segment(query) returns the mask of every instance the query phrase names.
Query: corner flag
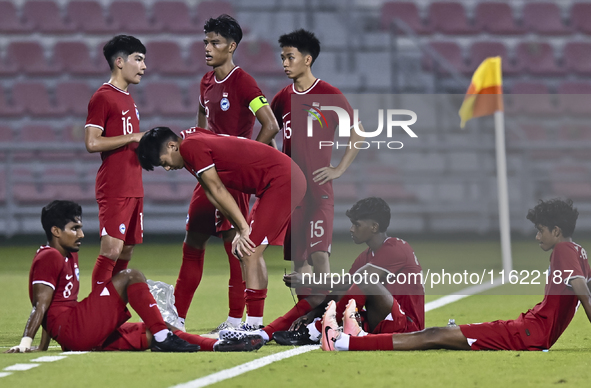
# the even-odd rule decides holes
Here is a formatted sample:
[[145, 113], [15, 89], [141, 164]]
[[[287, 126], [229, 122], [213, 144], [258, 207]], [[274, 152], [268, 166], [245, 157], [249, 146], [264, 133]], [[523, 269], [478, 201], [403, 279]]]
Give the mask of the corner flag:
[[[466, 122], [472, 118], [490, 115], [497, 111], [503, 111], [502, 88], [501, 57], [490, 57], [484, 60], [476, 70], [472, 78], [471, 83], [468, 89], [463, 103], [459, 111], [459, 115], [461, 119], [461, 128], [464, 128]], [[486, 94], [491, 94], [497, 96], [481, 97]]]

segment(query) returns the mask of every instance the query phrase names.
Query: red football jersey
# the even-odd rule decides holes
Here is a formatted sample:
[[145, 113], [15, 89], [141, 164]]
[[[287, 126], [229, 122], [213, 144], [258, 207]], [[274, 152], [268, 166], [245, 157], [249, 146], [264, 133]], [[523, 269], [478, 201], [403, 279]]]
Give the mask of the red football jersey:
[[42, 246], [37, 252], [33, 260], [29, 276], [29, 296], [32, 303], [33, 301], [33, 285], [38, 283], [46, 285], [50, 287], [54, 290], [53, 298], [45, 319], [51, 320], [59, 315], [64, 307], [68, 308], [76, 305], [79, 288], [79, 278], [78, 257], [78, 253], [70, 253], [67, 257], [63, 257], [57, 249], [46, 246]]
[[377, 252], [372, 252], [369, 247], [357, 257], [348, 273], [353, 274], [362, 267], [367, 264], [371, 264], [384, 270], [385, 271], [399, 276], [392, 279], [398, 279], [401, 283], [390, 284], [386, 283], [384, 285], [398, 302], [404, 313], [412, 319], [420, 329], [424, 329], [424, 287], [420, 282], [422, 278], [419, 276], [414, 277], [407, 276], [410, 274], [418, 274], [422, 272], [422, 268], [417, 259], [413, 249], [407, 242], [398, 238], [394, 238], [388, 237], [384, 242]]
[[[319, 142], [324, 141], [328, 142], [335, 141], [335, 130], [339, 123], [337, 114], [332, 111], [322, 110], [320, 115], [315, 109], [324, 105], [331, 105], [340, 106], [348, 112], [352, 125], [354, 116], [352, 109], [339, 89], [318, 78], [310, 88], [302, 92], [297, 91], [294, 84], [289, 85], [276, 94], [271, 103], [271, 108], [283, 132], [283, 152], [290, 156], [299, 166], [306, 177], [309, 191], [315, 196], [327, 195], [333, 199], [332, 181], [320, 186], [312, 180], [313, 172], [319, 169], [330, 165], [332, 150], [331, 146], [319, 148]], [[307, 122], [309, 116], [313, 118], [313, 132], [310, 138], [307, 132]], [[341, 139], [341, 143], [347, 143], [347, 139]], [[293, 95], [299, 96], [295, 99], [291, 99]], [[292, 103], [297, 105], [292, 110]], [[320, 120], [313, 116], [318, 116]]]
[[[102, 164], [97, 173], [95, 190], [97, 199], [119, 197], [143, 197], [142, 170], [135, 151], [139, 143], [132, 143], [117, 149], [101, 153]], [[100, 128], [103, 132], [102, 136], [111, 137], [139, 132], [139, 112], [130, 94], [106, 82], [93, 95], [88, 106], [88, 114], [86, 122], [86, 127], [90, 126]]]
[[185, 138], [180, 145], [180, 153], [184, 160], [186, 169], [197, 177], [204, 171], [215, 166], [218, 174], [225, 186], [243, 192], [259, 196], [271, 186], [279, 182], [283, 183], [291, 181], [292, 162], [290, 158], [266, 144], [241, 137], [214, 134], [206, 129], [196, 127], [185, 131]]
[[519, 316], [515, 322], [523, 324], [527, 328], [526, 337], [521, 339], [527, 344], [529, 336], [533, 339], [546, 338], [547, 342], [541, 348], [549, 349], [558, 339], [567, 327], [574, 316], [579, 302], [578, 297], [573, 293], [572, 288], [566, 281], [573, 278], [582, 278], [587, 281], [591, 280], [591, 273], [586, 252], [581, 246], [573, 242], [562, 242], [555, 245], [550, 260], [549, 273], [543, 301], [537, 304], [534, 308]]
[[269, 105], [253, 77], [237, 66], [223, 79], [217, 81], [214, 70], [206, 73], [201, 80], [199, 101], [201, 106], [205, 108], [208, 126], [211, 131], [218, 134], [227, 134], [251, 139], [256, 111], [263, 105]]

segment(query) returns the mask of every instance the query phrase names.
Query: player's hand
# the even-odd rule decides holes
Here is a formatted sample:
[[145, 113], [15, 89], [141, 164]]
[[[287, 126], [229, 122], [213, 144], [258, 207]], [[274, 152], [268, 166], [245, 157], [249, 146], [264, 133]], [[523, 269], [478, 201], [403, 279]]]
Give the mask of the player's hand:
[[302, 325], [306, 326], [307, 325], [313, 321], [313, 318], [309, 317], [307, 316], [309, 315], [303, 315], [297, 319], [293, 322], [289, 329], [289, 331], [297, 331]]
[[343, 172], [332, 166], [327, 166], [329, 167], [324, 167], [317, 170], [313, 172], [313, 181], [322, 185], [332, 180], [339, 178], [343, 173]]
[[284, 275], [283, 280], [286, 286], [291, 287], [296, 287], [301, 286], [303, 283], [302, 277], [303, 278], [302, 274], [297, 272], [292, 272], [292, 273]]
[[137, 133], [132, 133], [132, 142], [139, 142], [141, 139], [147, 132], [141, 132]]
[[250, 256], [250, 255], [255, 252], [256, 245], [249, 239], [248, 233], [237, 233], [232, 243], [232, 251], [235, 257], [239, 259], [246, 255], [246, 256]]
[[16, 346], [12, 347], [4, 352], [5, 353], [25, 353], [32, 352], [33, 350], [32, 348], [22, 347], [19, 345], [20, 346]]

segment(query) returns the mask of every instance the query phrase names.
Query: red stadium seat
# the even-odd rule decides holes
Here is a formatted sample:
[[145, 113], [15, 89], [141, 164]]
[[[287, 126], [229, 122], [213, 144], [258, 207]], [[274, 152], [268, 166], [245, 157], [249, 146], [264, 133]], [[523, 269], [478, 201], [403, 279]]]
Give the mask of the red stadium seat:
[[[195, 23], [198, 29], [202, 30], [205, 23], [208, 19], [212, 17], [214, 18], [219, 16], [222, 14], [227, 14], [233, 17], [237, 16], [231, 3], [224, 1], [201, 1], [198, 5], [196, 11], [196, 21]], [[244, 33], [244, 27], [242, 27], [243, 31]]]
[[203, 26], [194, 24], [191, 17], [191, 13], [189, 7], [186, 2], [178, 1], [158, 1], [153, 6], [153, 13], [155, 21], [162, 26], [162, 30], [175, 33], [194, 33], [203, 32]]
[[84, 182], [85, 177], [81, 175], [79, 170], [75, 168], [57, 167], [51, 167], [45, 169], [43, 176], [44, 181], [43, 185], [45, 189], [55, 193], [60, 199], [73, 201], [80, 203], [96, 203], [94, 182], [92, 179], [88, 182]]
[[25, 112], [34, 116], [49, 117], [60, 116], [65, 113], [65, 108], [53, 104], [50, 100], [49, 94], [45, 84], [41, 82], [24, 82], [20, 83], [14, 84], [12, 91], [15, 104], [24, 108]]
[[176, 83], [162, 82], [149, 82], [144, 87], [144, 95], [146, 100], [144, 105], [147, 110], [157, 114], [168, 116], [191, 115], [189, 116], [195, 117], [197, 112], [190, 109], [184, 102], [185, 99], [181, 89]]
[[394, 18], [400, 19], [410, 27], [416, 34], [427, 34], [432, 32], [431, 28], [427, 27], [422, 21], [416, 4], [411, 2], [387, 2], [383, 4], [380, 13], [380, 21], [381, 29], [388, 32], [391, 28], [391, 24]]
[[0, 125], [0, 143], [8, 142], [13, 141], [14, 137], [13, 133], [12, 128], [8, 127], [9, 126]]
[[72, 32], [76, 29], [73, 24], [63, 20], [59, 6], [56, 2], [49, 0], [51, 1], [28, 1], [24, 2], [23, 12], [25, 20], [31, 23], [36, 31], [55, 33], [68, 33]]
[[569, 27], [567, 27], [563, 24], [560, 10], [557, 4], [548, 2], [528, 2], [524, 5], [523, 12], [523, 21], [526, 29], [533, 32], [544, 35], [551, 35], [570, 34], [573, 30]]
[[160, 31], [159, 25], [150, 23], [144, 3], [139, 1], [124, 1], [120, 0], [112, 2], [109, 8], [111, 17], [116, 30], [125, 33], [138, 33], [155, 32]]
[[235, 54], [236, 58], [235, 63], [241, 66], [246, 71], [251, 74], [255, 74], [271, 76], [276, 75], [284, 75], [283, 67], [280, 62], [279, 56], [275, 49], [267, 41], [253, 41], [249, 42], [242, 42], [239, 46]]
[[512, 113], [536, 115], [556, 115], [560, 111], [554, 104], [552, 98], [546, 85], [542, 83], [530, 82], [519, 82], [514, 84], [511, 93], [513, 103], [508, 111]]
[[200, 86], [200, 82], [196, 82], [191, 84], [190, 84], [187, 90], [189, 104], [189, 108], [197, 114], [199, 107]]
[[591, 34], [591, 4], [589, 3], [577, 2], [572, 5], [570, 11], [570, 21], [574, 29], [580, 32], [587, 34]]
[[473, 34], [478, 31], [468, 23], [463, 5], [458, 2], [433, 2], [429, 8], [429, 22], [431, 27], [437, 31], [446, 34]]
[[30, 31], [32, 27], [31, 23], [22, 23], [18, 16], [16, 8], [13, 1], [0, 1], [0, 33], [21, 33]]
[[[456, 70], [461, 73], [471, 73], [471, 68], [465, 64], [465, 63], [460, 46], [453, 42], [431, 42], [430, 44], [431, 48], [437, 52], [441, 56]], [[425, 55], [423, 59], [423, 67], [428, 71], [434, 71], [441, 75], [449, 75], [449, 73], [442, 65], [438, 64], [429, 56]]]
[[474, 42], [470, 48], [470, 71], [474, 71], [482, 62], [484, 60], [489, 57], [500, 56], [502, 59], [502, 68], [503, 74], [511, 75], [518, 74], [521, 70], [518, 66], [514, 65], [510, 59], [509, 59], [506, 46], [500, 42], [488, 42]]
[[147, 51], [149, 54], [149, 71], [151, 72], [169, 75], [194, 75], [197, 69], [197, 64], [188, 65], [182, 56], [180, 47], [173, 41], [152, 41], [146, 44]]
[[478, 30], [485, 31], [492, 34], [507, 35], [513, 35], [522, 34], [526, 31], [519, 26], [516, 25], [513, 16], [511, 7], [509, 3], [485, 2], [481, 2], [476, 5], [475, 14], [475, 25]]
[[17, 106], [10, 103], [9, 102], [6, 97], [4, 88], [0, 86], [0, 117], [13, 116], [19, 116], [23, 114], [24, 108], [23, 106]]
[[87, 1], [75, 0], [68, 3], [67, 8], [67, 17], [72, 23], [78, 31], [83, 31], [89, 33], [105, 33], [114, 31], [112, 24], [108, 23], [105, 17], [103, 9], [100, 3], [96, 1]]
[[585, 42], [568, 42], [564, 48], [564, 61], [567, 71], [571, 71], [583, 75], [591, 75], [591, 43]]
[[[18, 143], [56, 143], [58, 139], [55, 132], [51, 126], [40, 124], [34, 124], [30, 125], [25, 125], [18, 128]], [[33, 159], [40, 160], [53, 160], [62, 158], [62, 150], [43, 150], [38, 149], [34, 150], [15, 151], [15, 159], [22, 160], [29, 160]]]
[[374, 196], [382, 198], [385, 200], [408, 201], [415, 201], [417, 198], [415, 194], [410, 192], [405, 189], [403, 184], [397, 183], [381, 183], [379, 184], [368, 184], [365, 188], [364, 196]]
[[85, 81], [66, 81], [56, 85], [56, 95], [58, 106], [64, 108], [65, 113], [80, 116], [86, 116], [88, 112], [88, 103], [94, 92]]
[[564, 197], [574, 200], [583, 200], [587, 201], [591, 199], [591, 186], [589, 170], [585, 166], [577, 165], [573, 165], [571, 166], [560, 166], [555, 168], [551, 175], [552, 183], [553, 195]]
[[549, 43], [535, 42], [522, 42], [517, 47], [517, 65], [522, 67], [526, 71], [536, 75], [558, 76], [564, 74], [565, 70], [557, 66], [553, 50]]
[[96, 61], [91, 57], [88, 46], [84, 42], [76, 41], [68, 41], [66, 42], [59, 42], [54, 46], [53, 53], [53, 59], [56, 64], [67, 72], [74, 75], [100, 75], [105, 74], [108, 69], [106, 64], [102, 66], [97, 65]]
[[561, 111], [568, 114], [572, 114], [580, 116], [589, 116], [591, 112], [590, 108], [591, 106], [591, 83], [583, 82], [579, 81], [575, 82], [567, 81], [559, 85], [558, 89], [559, 105], [561, 107]]
[[48, 188], [41, 181], [43, 174], [43, 170], [35, 167], [19, 167], [14, 169], [10, 172], [16, 181], [13, 186], [13, 195], [16, 202], [20, 204], [46, 204], [52, 200], [57, 198], [57, 193], [54, 188]]
[[49, 64], [45, 57], [43, 48], [40, 43], [32, 41], [21, 42], [17, 41], [14, 41], [9, 44], [7, 51], [7, 62], [17, 67], [20, 73], [21, 72], [32, 75], [52, 75], [56, 74], [62, 70], [60, 66], [53, 64]]
[[360, 198], [360, 194], [355, 183], [342, 183], [337, 180], [335, 180], [333, 184], [333, 189], [336, 202], [342, 200], [355, 201]]

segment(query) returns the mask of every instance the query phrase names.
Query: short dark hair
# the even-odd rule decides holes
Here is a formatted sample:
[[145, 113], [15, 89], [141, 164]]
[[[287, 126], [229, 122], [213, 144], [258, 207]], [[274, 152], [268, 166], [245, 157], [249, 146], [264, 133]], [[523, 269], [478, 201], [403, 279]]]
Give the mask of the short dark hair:
[[312, 64], [314, 63], [320, 52], [320, 42], [312, 32], [303, 29], [299, 29], [287, 34], [281, 35], [278, 41], [281, 48], [286, 47], [295, 47], [304, 55], [308, 54], [312, 56]]
[[376, 197], [369, 197], [358, 201], [353, 205], [351, 209], [347, 210], [346, 214], [352, 222], [359, 220], [373, 220], [379, 224], [379, 232], [385, 232], [390, 224], [391, 213], [388, 204], [383, 199]]
[[146, 132], [142, 137], [136, 150], [136, 151], [141, 167], [147, 171], [153, 171], [155, 166], [160, 166], [161, 163], [160, 158], [162, 149], [166, 142], [177, 140], [178, 136], [168, 127], [156, 127]]
[[50, 242], [53, 236], [51, 230], [53, 226], [56, 226], [63, 231], [65, 227], [69, 222], [76, 222], [77, 218], [81, 218], [82, 214], [82, 209], [80, 205], [72, 201], [58, 200], [54, 200], [43, 208], [41, 214], [41, 222], [47, 238], [48, 242]]
[[139, 39], [129, 35], [117, 35], [103, 46], [103, 54], [108, 63], [111, 70], [113, 70], [115, 61], [117, 57], [122, 56], [125, 60], [130, 55], [137, 52], [146, 55], [146, 48]]
[[204, 32], [206, 33], [213, 32], [218, 34], [226, 39], [229, 39], [233, 41], [238, 45], [243, 37], [243, 33], [241, 28], [238, 22], [232, 17], [226, 14], [222, 14], [216, 18], [211, 18], [207, 20], [204, 26]]
[[547, 227], [551, 232], [556, 226], [560, 228], [564, 237], [571, 237], [574, 232], [579, 213], [577, 209], [573, 207], [573, 201], [569, 199], [564, 200], [557, 198], [546, 201], [541, 200], [534, 208], [529, 210], [526, 218], [533, 223], [537, 227], [538, 225]]

